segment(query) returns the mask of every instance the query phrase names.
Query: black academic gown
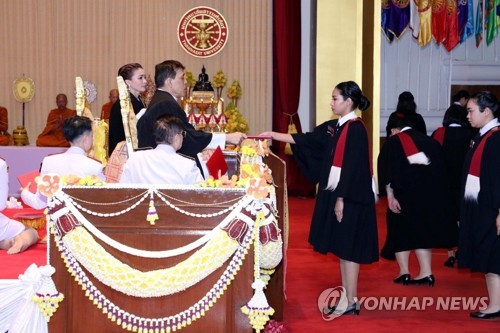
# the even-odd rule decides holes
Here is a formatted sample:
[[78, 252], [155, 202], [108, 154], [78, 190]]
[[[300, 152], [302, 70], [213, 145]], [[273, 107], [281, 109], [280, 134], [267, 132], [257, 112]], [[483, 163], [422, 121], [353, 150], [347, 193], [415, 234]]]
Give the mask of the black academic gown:
[[[121, 106], [119, 100], [114, 103], [110, 112], [109, 125], [108, 151], [110, 156], [118, 143], [125, 140], [125, 135], [121, 113]], [[136, 98], [133, 94], [130, 94], [130, 98], [134, 112], [135, 114], [139, 113], [141, 109], [145, 108], [145, 106], [140, 99]]]
[[[451, 213], [456, 222], [459, 220], [460, 204], [461, 199], [460, 190], [462, 171], [466, 154], [470, 149], [472, 137], [472, 130], [468, 127], [451, 127], [447, 126], [445, 130], [444, 138], [442, 146], [443, 148], [447, 172], [450, 181], [451, 201], [452, 206]], [[434, 138], [436, 132], [432, 132], [432, 137]]]
[[[340, 179], [338, 186], [334, 191], [326, 190], [328, 179], [337, 142], [341, 133], [345, 128], [345, 123], [336, 134], [334, 130], [337, 120], [332, 120], [324, 123], [315, 128], [311, 133], [291, 134], [296, 144], [291, 145], [294, 156], [301, 170], [309, 181], [319, 184], [310, 230], [309, 241], [313, 246], [314, 250], [323, 253], [331, 252], [340, 258], [362, 264], [372, 263], [378, 260], [378, 245], [374, 194], [372, 190], [372, 181], [367, 133], [361, 122], [352, 122], [349, 129]], [[344, 208], [342, 222], [338, 222], [334, 213], [335, 202], [339, 196], [344, 198]]]
[[380, 193], [385, 194], [385, 185], [390, 184], [394, 191], [394, 195], [401, 205], [401, 213], [394, 213], [387, 208], [387, 233], [386, 242], [381, 252], [383, 258], [393, 260], [396, 252], [418, 249], [443, 248], [450, 248], [457, 245], [457, 229], [456, 222], [451, 215], [451, 198], [442, 147], [433, 139], [413, 129], [404, 131], [413, 139], [419, 151], [424, 152], [431, 161], [430, 165], [415, 165], [408, 162], [399, 138], [393, 136], [388, 139], [382, 148], [378, 158], [378, 169]]
[[171, 94], [165, 91], [157, 90], [154, 95], [145, 114], [139, 120], [137, 125], [138, 133], [138, 144], [139, 148], [148, 147], [156, 147], [156, 143], [153, 136], [153, 126], [155, 121], [160, 117], [166, 115], [170, 115], [177, 116], [183, 123], [186, 133], [186, 137], [184, 138], [182, 148], [177, 152], [196, 159], [198, 164], [197, 154], [207, 147], [212, 139], [212, 134], [196, 130], [188, 121], [185, 112]]
[[[496, 222], [500, 207], [500, 130], [497, 130], [488, 140], [485, 144], [480, 171], [480, 189], [477, 202], [462, 199], [460, 219], [460, 235], [459, 240], [458, 263], [460, 268], [469, 268], [473, 272], [491, 273], [500, 274], [500, 236], [497, 235]], [[462, 187], [461, 193], [463, 198], [466, 179], [472, 157], [480, 141], [478, 141], [467, 155], [463, 170]], [[480, 139], [484, 139], [484, 134]]]

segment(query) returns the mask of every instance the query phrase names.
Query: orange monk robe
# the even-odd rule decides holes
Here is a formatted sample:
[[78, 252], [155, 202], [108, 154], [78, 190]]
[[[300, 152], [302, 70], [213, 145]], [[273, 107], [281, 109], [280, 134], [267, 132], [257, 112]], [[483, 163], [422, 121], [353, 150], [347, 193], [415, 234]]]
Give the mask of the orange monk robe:
[[0, 144], [1, 146], [5, 146], [9, 144], [9, 136], [7, 135], [8, 125], [8, 112], [6, 108], [0, 106]]
[[76, 116], [76, 110], [66, 109], [62, 110], [56, 109], [52, 109], [48, 115], [47, 122], [45, 128], [39, 136], [36, 142], [36, 146], [51, 147], [69, 147], [70, 145], [68, 141], [64, 137], [62, 133], [62, 126], [65, 119], [72, 116]]
[[102, 106], [101, 114], [100, 119], [109, 121], [110, 114], [113, 104], [112, 102], [108, 102]]

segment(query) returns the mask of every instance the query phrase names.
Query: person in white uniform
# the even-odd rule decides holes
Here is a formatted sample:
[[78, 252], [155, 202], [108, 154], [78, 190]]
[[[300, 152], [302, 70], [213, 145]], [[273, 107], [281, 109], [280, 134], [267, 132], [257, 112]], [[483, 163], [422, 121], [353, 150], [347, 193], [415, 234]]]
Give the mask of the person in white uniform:
[[[60, 176], [73, 175], [83, 178], [83, 177], [95, 175], [104, 181], [103, 166], [101, 162], [86, 156], [87, 152], [91, 150], [93, 143], [92, 122], [89, 118], [81, 116], [75, 116], [65, 119], [63, 126], [63, 135], [70, 144], [70, 148], [65, 152], [48, 156], [43, 159], [41, 168], [40, 175], [51, 173], [59, 174]], [[24, 203], [36, 209], [41, 209], [47, 207], [47, 198], [38, 191], [34, 194], [29, 191], [29, 184], [21, 191], [21, 197]]]
[[[0, 212], [0, 250], [7, 250], [7, 254], [15, 254], [23, 251], [38, 241], [38, 234], [36, 230], [31, 227], [27, 226], [20, 222], [9, 218]], [[5, 210], [8, 192], [8, 167], [6, 162], [0, 157], [0, 211]]]
[[119, 183], [162, 184], [182, 184], [186, 185], [199, 183], [203, 181], [203, 177], [193, 158], [187, 157], [177, 153], [182, 146], [183, 140], [186, 134], [181, 120], [174, 116], [163, 116], [156, 120], [153, 127], [153, 134], [157, 145], [155, 149], [138, 151], [132, 153], [125, 164], [121, 178]]

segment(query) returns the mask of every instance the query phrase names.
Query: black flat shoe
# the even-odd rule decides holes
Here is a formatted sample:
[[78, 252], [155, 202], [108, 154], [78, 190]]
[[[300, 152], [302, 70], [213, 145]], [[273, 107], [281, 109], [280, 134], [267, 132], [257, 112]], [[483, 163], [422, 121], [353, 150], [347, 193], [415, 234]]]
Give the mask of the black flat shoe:
[[408, 285], [411, 278], [410, 274], [403, 274], [401, 275], [395, 279], [393, 281], [398, 284]]
[[451, 256], [444, 262], [444, 266], [448, 267], [453, 268], [456, 261], [456, 257], [455, 256]]
[[335, 310], [333, 313], [337, 315], [359, 315], [360, 311], [360, 304], [357, 302], [350, 305], [343, 311], [339, 310]]
[[423, 285], [427, 284], [432, 287], [434, 286], [435, 280], [434, 276], [431, 273], [431, 275], [424, 277], [420, 279], [411, 279], [409, 282], [410, 285]]
[[499, 311], [492, 313], [485, 313], [478, 311], [480, 312], [474, 312], [470, 313], [470, 317], [480, 319], [487, 319], [500, 318], [500, 309]]

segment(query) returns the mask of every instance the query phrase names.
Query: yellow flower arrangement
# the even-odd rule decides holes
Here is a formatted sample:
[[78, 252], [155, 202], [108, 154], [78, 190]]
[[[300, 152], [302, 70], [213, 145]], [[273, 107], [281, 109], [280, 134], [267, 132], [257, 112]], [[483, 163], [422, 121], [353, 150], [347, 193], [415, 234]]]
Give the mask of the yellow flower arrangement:
[[242, 115], [239, 110], [233, 102], [229, 102], [226, 108], [225, 113], [227, 120], [227, 124], [225, 129], [228, 133], [239, 132], [245, 133], [249, 133], [249, 129], [247, 121]]
[[217, 88], [221, 88], [225, 86], [227, 81], [225, 75], [222, 70], [219, 70], [213, 77], [212, 83], [212, 87]]
[[195, 86], [196, 82], [195, 78], [194, 77], [192, 72], [188, 70], [186, 70], [185, 73], [185, 78], [188, 87], [193, 88]]
[[242, 89], [239, 82], [236, 80], [235, 79], [229, 88], [228, 87], [228, 92], [227, 94], [229, 98], [233, 100], [241, 98], [242, 94]]

